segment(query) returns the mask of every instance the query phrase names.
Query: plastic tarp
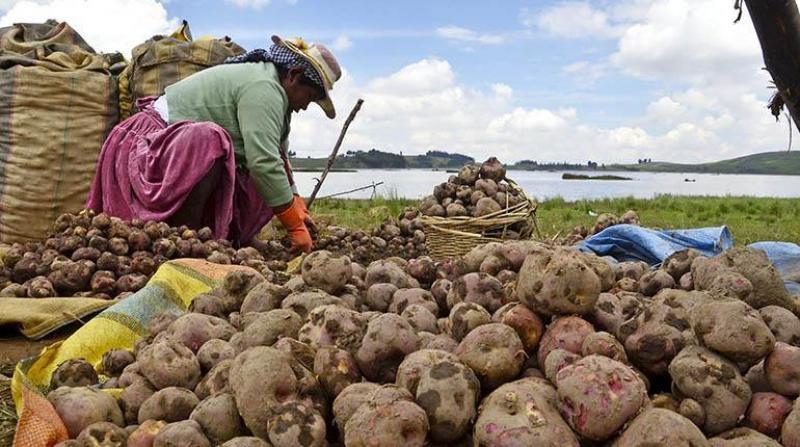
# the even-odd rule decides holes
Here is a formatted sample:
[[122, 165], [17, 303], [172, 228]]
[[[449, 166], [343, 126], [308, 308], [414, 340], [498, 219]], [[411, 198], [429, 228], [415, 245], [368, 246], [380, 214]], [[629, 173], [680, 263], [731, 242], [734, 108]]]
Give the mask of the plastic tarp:
[[[630, 225], [616, 225], [586, 239], [577, 246], [580, 250], [593, 252], [598, 255], [611, 257], [618, 261], [644, 261], [653, 266], [657, 266], [667, 257], [676, 251], [692, 248], [708, 256], [713, 256], [733, 247], [733, 237], [726, 226], [718, 227], [680, 230], [656, 230]], [[790, 294], [800, 294], [800, 246], [794, 243], [766, 241], [754, 243], [748, 246], [753, 248], [763, 250], [781, 275]]]
[[797, 244], [786, 242], [757, 242], [748, 246], [765, 251], [768, 257], [780, 274], [784, 281], [786, 288], [790, 294], [800, 294], [800, 248]]
[[601, 256], [610, 256], [619, 261], [644, 261], [651, 265], [657, 265], [674, 252], [690, 248], [696, 249], [707, 256], [713, 256], [733, 247], [733, 238], [727, 226], [706, 228], [677, 230], [656, 230], [633, 225], [614, 225], [597, 234], [590, 237], [579, 244], [578, 248], [584, 251], [589, 251]]

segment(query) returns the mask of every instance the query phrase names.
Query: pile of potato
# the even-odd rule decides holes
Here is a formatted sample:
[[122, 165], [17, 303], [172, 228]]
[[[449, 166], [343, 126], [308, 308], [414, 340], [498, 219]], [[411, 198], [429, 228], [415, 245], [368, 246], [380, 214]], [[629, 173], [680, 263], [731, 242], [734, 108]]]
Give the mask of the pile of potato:
[[170, 259], [181, 258], [199, 258], [221, 264], [238, 264], [250, 266], [270, 277], [272, 269], [285, 269], [288, 252], [284, 245], [275, 241], [268, 244], [268, 252], [263, 254], [251, 247], [235, 250], [227, 240], [215, 240], [210, 229], [191, 230], [186, 227], [171, 227], [165, 223], [136, 220], [128, 222], [109, 216], [86, 211], [79, 214], [64, 214], [55, 221], [54, 231], [45, 241], [14, 245], [3, 255], [0, 270], [0, 297], [24, 297], [39, 298], [61, 296], [93, 297], [107, 299], [124, 297], [142, 288], [160, 265]]
[[[132, 352], [112, 349], [97, 366], [78, 359], [58, 366], [48, 396], [73, 438], [59, 446], [227, 446], [453, 446], [591, 445], [630, 446], [800, 446], [800, 302], [787, 293], [777, 272], [762, 252], [740, 247], [710, 259], [691, 250], [674, 253], [658, 270], [637, 262], [616, 263], [568, 248], [525, 240], [479, 246], [460, 259], [437, 263], [426, 257], [409, 260], [393, 257], [363, 265], [322, 250], [305, 257], [299, 273], [281, 285], [251, 270], [231, 272], [220, 287], [195, 298], [187, 314], [158, 314]], [[123, 388], [118, 400], [97, 389]]]
[[326, 228], [314, 245], [314, 250], [326, 250], [338, 255], [345, 255], [357, 262], [365, 264], [392, 256], [398, 256], [408, 260], [427, 254], [427, 249], [425, 244], [426, 238], [419, 217], [419, 211], [414, 209], [406, 209], [399, 218], [389, 217], [379, 226], [371, 231], [353, 230], [337, 226], [330, 226]]
[[[450, 218], [464, 216], [481, 217], [518, 205], [526, 200], [519, 190], [510, 186], [506, 180], [506, 168], [497, 158], [491, 157], [479, 166], [473, 165], [467, 165], [462, 168], [457, 175], [450, 176], [448, 181], [436, 186], [432, 195], [425, 197], [421, 202], [419, 208], [423, 215], [430, 216], [446, 217]], [[506, 239], [519, 239], [512, 228], [512, 234]]]

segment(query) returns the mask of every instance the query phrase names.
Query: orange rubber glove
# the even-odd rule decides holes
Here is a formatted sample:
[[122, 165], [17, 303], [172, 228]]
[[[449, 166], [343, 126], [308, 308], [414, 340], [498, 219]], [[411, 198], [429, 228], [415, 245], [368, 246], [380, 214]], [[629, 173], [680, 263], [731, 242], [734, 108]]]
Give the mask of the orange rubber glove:
[[307, 208], [304, 199], [299, 195], [294, 195], [293, 204], [299, 208], [305, 224], [310, 233], [315, 233], [317, 229], [316, 225]]
[[310, 252], [312, 245], [312, 240], [305, 222], [305, 216], [307, 211], [304, 212], [295, 199], [287, 209], [275, 215], [287, 230], [292, 244], [291, 251], [297, 251]]

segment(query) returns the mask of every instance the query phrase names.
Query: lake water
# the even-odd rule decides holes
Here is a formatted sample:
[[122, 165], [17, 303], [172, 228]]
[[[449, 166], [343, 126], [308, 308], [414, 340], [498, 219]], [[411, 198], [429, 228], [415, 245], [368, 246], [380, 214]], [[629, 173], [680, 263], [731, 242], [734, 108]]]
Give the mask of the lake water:
[[[660, 194], [703, 196], [800, 197], [800, 176], [749, 175], [625, 172], [576, 172], [589, 175], [618, 175], [634, 179], [626, 181], [600, 180], [561, 180], [562, 172], [528, 171], [510, 171], [508, 175], [525, 189], [527, 193], [541, 200], [560, 196], [567, 200], [592, 199], [622, 197], [651, 198]], [[376, 188], [378, 195], [416, 199], [432, 193], [434, 185], [446, 181], [451, 174], [445, 172], [419, 169], [407, 170], [378, 170], [368, 169], [355, 172], [330, 172], [319, 194], [320, 197], [380, 182], [385, 182]], [[301, 172], [294, 175], [301, 193], [307, 197], [312, 192], [315, 184], [314, 178], [319, 178], [320, 172]], [[348, 198], [370, 198], [372, 193], [372, 188], [342, 196]], [[695, 180], [689, 183], [686, 179]]]

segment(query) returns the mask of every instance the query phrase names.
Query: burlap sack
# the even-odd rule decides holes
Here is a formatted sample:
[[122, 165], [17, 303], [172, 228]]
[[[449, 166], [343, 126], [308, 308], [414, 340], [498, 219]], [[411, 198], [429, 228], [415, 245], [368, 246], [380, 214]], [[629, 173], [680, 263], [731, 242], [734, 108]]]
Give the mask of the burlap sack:
[[221, 63], [228, 57], [242, 54], [245, 50], [228, 37], [219, 39], [209, 38], [193, 39], [186, 20], [171, 36], [155, 36], [133, 49], [131, 62], [119, 78], [121, 119], [126, 118], [135, 112], [136, 100], [144, 97], [162, 95], [166, 87], [192, 74]]
[[50, 21], [44, 24], [20, 24], [0, 29], [0, 244], [40, 239], [46, 236], [57, 216], [63, 213], [79, 211], [83, 206], [94, 174], [96, 159], [105, 138], [118, 119], [118, 101], [117, 84], [110, 71], [111, 58], [98, 54], [67, 24]]

